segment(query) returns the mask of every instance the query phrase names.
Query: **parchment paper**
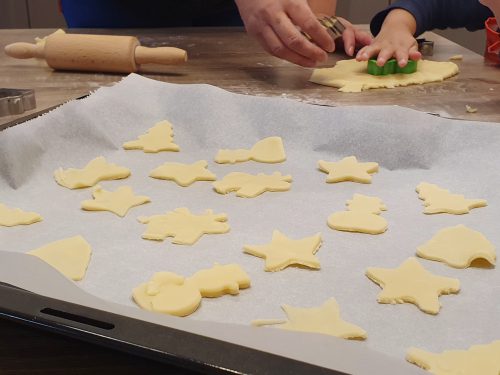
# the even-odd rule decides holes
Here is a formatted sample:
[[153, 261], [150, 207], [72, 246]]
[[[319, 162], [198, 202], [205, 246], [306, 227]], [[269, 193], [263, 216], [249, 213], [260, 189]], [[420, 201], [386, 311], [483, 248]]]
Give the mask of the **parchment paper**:
[[[252, 278], [252, 286], [238, 295], [203, 300], [201, 308], [187, 319], [207, 320], [245, 324], [259, 318], [284, 318], [280, 304], [304, 307], [320, 306], [329, 297], [337, 298], [343, 319], [365, 328], [369, 338], [360, 344], [403, 360], [407, 347], [414, 346], [437, 352], [447, 349], [461, 349], [500, 338], [500, 274], [497, 269], [473, 268], [458, 270], [437, 262], [421, 260], [425, 268], [440, 275], [459, 278], [462, 289], [459, 295], [441, 296], [442, 311], [436, 316], [425, 314], [412, 304], [382, 305], [375, 301], [380, 288], [364, 275], [366, 267], [395, 267], [414, 254], [417, 248], [444, 227], [462, 224], [481, 232], [496, 246], [500, 243], [499, 219], [500, 215], [500, 124], [448, 120], [400, 107], [326, 107], [309, 105], [280, 98], [263, 98], [232, 94], [212, 86], [167, 84], [132, 75], [112, 87], [102, 88], [87, 98], [70, 102], [43, 116], [0, 133], [0, 203], [42, 214], [44, 221], [33, 225], [0, 229], [0, 243], [6, 251], [25, 252], [53, 241], [80, 234], [92, 245], [93, 253], [86, 277], [77, 284], [86, 291], [110, 301], [132, 306], [131, 290], [158, 271], [169, 271], [188, 276], [215, 263], [239, 263]], [[101, 155], [132, 170], [132, 176], [125, 180], [100, 183], [104, 188], [111, 190], [123, 185], [131, 186], [137, 194], [151, 196], [152, 203], [135, 208], [123, 219], [109, 212], [85, 212], [80, 209], [80, 202], [91, 197], [91, 189], [71, 190], [56, 185], [52, 172], [59, 167], [81, 168], [90, 160]], [[209, 169], [220, 178], [233, 171], [292, 174], [292, 190], [284, 193], [267, 193], [252, 200], [214, 193], [210, 182], [198, 182], [185, 189], [171, 182], [148, 178], [149, 172], [166, 161], [193, 162], [201, 159], [209, 160]], [[140, 239], [146, 226], [136, 221], [138, 216], [164, 213], [179, 207], [187, 207], [196, 214], [208, 209], [228, 215], [231, 232], [221, 235], [205, 235], [193, 246], [172, 245], [169, 241], [157, 242]], [[268, 244], [275, 228], [296, 239], [322, 232], [323, 244], [317, 254], [322, 270], [316, 271], [291, 267], [276, 273], [265, 273], [263, 260], [243, 253], [243, 244]], [[382, 214], [389, 222], [388, 232], [377, 236], [332, 231], [325, 223], [331, 213], [345, 209], [345, 202], [355, 193], [380, 197], [389, 209]], [[482, 198], [488, 200], [488, 207], [477, 209], [466, 215], [425, 215], [414, 188], [422, 181], [433, 183], [470, 198]], [[251, 162], [233, 165], [218, 165], [212, 161], [219, 148], [248, 148], [262, 138], [275, 135], [283, 138], [288, 159], [285, 163], [272, 165]], [[333, 161], [353, 154], [363, 161], [377, 161], [381, 168], [369, 185], [351, 183], [325, 184], [326, 175], [316, 169], [318, 159]], [[180, 153], [145, 154], [141, 151], [124, 151], [120, 146], [126, 141], [133, 140], [163, 118], [174, 124], [175, 142], [182, 148]]]

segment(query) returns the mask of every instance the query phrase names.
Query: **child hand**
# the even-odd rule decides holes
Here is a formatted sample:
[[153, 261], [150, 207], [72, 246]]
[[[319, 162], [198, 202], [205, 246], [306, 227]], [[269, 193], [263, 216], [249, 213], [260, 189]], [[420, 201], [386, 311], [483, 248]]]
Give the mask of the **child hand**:
[[377, 55], [377, 65], [382, 66], [390, 59], [394, 57], [397, 61], [399, 66], [403, 67], [407, 65], [408, 59], [417, 60], [421, 59], [421, 54], [418, 50], [418, 45], [416, 40], [413, 36], [416, 28], [416, 22], [412, 15], [408, 12], [402, 9], [395, 9], [389, 13], [385, 20], [380, 32], [370, 45], [366, 46], [359, 51], [356, 57], [357, 61], [366, 61]]

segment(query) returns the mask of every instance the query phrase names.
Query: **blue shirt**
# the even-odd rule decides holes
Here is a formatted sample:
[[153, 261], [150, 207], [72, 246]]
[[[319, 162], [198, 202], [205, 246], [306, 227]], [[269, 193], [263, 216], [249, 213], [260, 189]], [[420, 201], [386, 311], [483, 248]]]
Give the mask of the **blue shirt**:
[[239, 26], [243, 25], [236, 6], [232, 0], [114, 0], [60, 0], [61, 8], [69, 28], [147, 28], [170, 27], [215, 26]]
[[456, 28], [465, 27], [468, 31], [473, 31], [484, 28], [484, 23], [486, 19], [493, 16], [492, 11], [477, 0], [399, 0], [384, 10], [375, 15], [371, 22], [370, 27], [372, 34], [376, 36], [379, 32], [386, 17], [391, 10], [396, 9], [404, 9], [413, 15], [416, 21], [417, 28], [415, 34], [416, 37], [426, 31], [434, 29]]

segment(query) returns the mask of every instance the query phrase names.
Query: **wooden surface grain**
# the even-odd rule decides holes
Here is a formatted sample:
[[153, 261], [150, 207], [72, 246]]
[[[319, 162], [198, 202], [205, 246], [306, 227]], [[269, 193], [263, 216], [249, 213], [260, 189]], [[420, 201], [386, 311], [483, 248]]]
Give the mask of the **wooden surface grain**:
[[[144, 67], [142, 74], [151, 78], [172, 83], [205, 83], [215, 85], [236, 93], [263, 96], [279, 96], [324, 105], [400, 105], [431, 113], [457, 118], [500, 122], [500, 68], [485, 63], [482, 56], [476, 54], [432, 33], [427, 33], [426, 38], [435, 41], [433, 60], [446, 60], [452, 55], [463, 54], [463, 61], [457, 61], [461, 74], [441, 83], [392, 89], [372, 90], [360, 93], [341, 93], [333, 88], [321, 86], [308, 82], [311, 70], [295, 66], [267, 55], [240, 29], [171, 29], [165, 30], [89, 30], [86, 32], [137, 35], [145, 46], [174, 46], [188, 50], [189, 62], [182, 66], [166, 67], [154, 66]], [[87, 374], [119, 372], [125, 374], [189, 374], [189, 372], [47, 333], [0, 320], [0, 374]], [[17, 116], [0, 117], [0, 128], [34, 115], [38, 112], [84, 95], [102, 86], [110, 85], [122, 79], [123, 75], [93, 73], [57, 72], [50, 69], [42, 62], [34, 60], [15, 60], [0, 53], [0, 87], [35, 89], [38, 105], [36, 110]], [[32, 42], [35, 36], [45, 36], [54, 30], [0, 30], [0, 49], [10, 43], [21, 41]], [[347, 58], [342, 53], [331, 54], [326, 66], [332, 66], [336, 60]], [[465, 104], [478, 108], [477, 114], [466, 113]]]
[[[453, 55], [463, 54], [463, 61], [456, 61], [460, 68], [460, 74], [443, 82], [402, 88], [369, 90], [361, 93], [342, 93], [333, 88], [317, 85], [308, 81], [312, 70], [292, 65], [268, 55], [239, 28], [214, 28], [210, 29], [118, 30], [85, 30], [89, 33], [112, 33], [126, 35], [137, 35], [145, 46], [172, 46], [187, 49], [189, 57], [187, 64], [180, 66], [143, 66], [142, 74], [153, 79], [174, 83], [205, 83], [215, 85], [236, 93], [264, 96], [279, 96], [324, 105], [400, 105], [427, 112], [455, 118], [500, 122], [500, 68], [484, 62], [483, 57], [433, 33], [426, 33], [426, 38], [435, 41], [434, 54], [431, 59], [444, 61]], [[110, 85], [121, 79], [123, 75], [93, 73], [57, 72], [50, 69], [42, 62], [34, 60], [15, 60], [0, 53], [0, 87], [23, 88], [35, 88], [39, 111], [81, 96], [104, 85]], [[10, 43], [18, 41], [31, 42], [35, 36], [44, 36], [53, 31], [48, 29], [28, 30], [0, 30], [0, 48]], [[331, 66], [340, 59], [347, 58], [341, 53], [334, 53], [324, 66]], [[17, 119], [23, 116], [0, 117], [0, 125]], [[465, 111], [465, 104], [479, 109], [477, 113], [471, 115]]]

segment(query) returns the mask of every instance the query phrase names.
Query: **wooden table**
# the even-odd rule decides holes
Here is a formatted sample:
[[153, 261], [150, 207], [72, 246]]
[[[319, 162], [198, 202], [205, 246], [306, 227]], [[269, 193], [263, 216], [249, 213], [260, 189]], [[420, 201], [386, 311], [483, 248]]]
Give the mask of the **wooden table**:
[[[86, 32], [138, 35], [145, 46], [175, 46], [188, 50], [189, 62], [182, 66], [171, 67], [145, 66], [142, 74], [155, 79], [175, 83], [208, 83], [237, 93], [267, 96], [280, 96], [323, 105], [380, 105], [395, 104], [455, 118], [500, 122], [500, 69], [484, 62], [483, 57], [433, 33], [427, 33], [425, 37], [435, 42], [433, 60], [446, 60], [453, 55], [463, 54], [463, 61], [457, 61], [461, 71], [459, 75], [443, 82], [402, 88], [370, 90], [360, 93], [342, 93], [333, 88], [321, 86], [308, 82], [311, 70], [298, 67], [265, 54], [241, 29], [200, 29], [141, 30], [86, 30]], [[86, 94], [104, 85], [110, 85], [121, 79], [122, 75], [58, 72], [52, 71], [39, 61], [31, 60], [15, 60], [0, 53], [0, 87], [19, 88], [35, 88], [39, 111]], [[45, 29], [32, 30], [0, 30], [0, 48], [7, 44], [18, 41], [32, 42], [35, 36], [45, 36], [54, 30]], [[325, 65], [330, 66], [346, 56], [334, 53]], [[0, 125], [16, 120], [23, 116], [0, 117]], [[478, 108], [478, 112], [472, 115], [464, 110], [466, 104]]]
[[[139, 35], [143, 45], [154, 46], [169, 45], [187, 49], [190, 61], [185, 65], [176, 67], [149, 67], [143, 70], [144, 75], [159, 80], [175, 83], [209, 83], [237, 93], [267, 96], [280, 96], [324, 105], [397, 104], [432, 113], [438, 113], [457, 118], [500, 122], [500, 69], [484, 63], [482, 57], [443, 38], [431, 33], [425, 37], [435, 42], [434, 60], [447, 60], [451, 55], [462, 54], [464, 59], [459, 63], [461, 74], [442, 83], [383, 90], [372, 90], [357, 94], [340, 93], [335, 89], [313, 84], [308, 81], [311, 71], [290, 64], [267, 55], [239, 29], [170, 30], [116, 31], [102, 30], [91, 30], [96, 33], [112, 33]], [[189, 372], [161, 365], [51, 334], [22, 327], [10, 322], [0, 321], [0, 373], [16, 373], [61, 374], [70, 372], [81, 374], [119, 372], [128, 374], [151, 373], [167, 373], [188, 374]], [[33, 60], [14, 60], [0, 53], [0, 87], [17, 88], [35, 88], [38, 105], [36, 110], [21, 115], [0, 118], [0, 129], [69, 100], [85, 95], [103, 85], [110, 85], [120, 80], [122, 75], [83, 73], [55, 72], [47, 68], [43, 63]], [[0, 30], [0, 47], [16, 41], [32, 42], [34, 37], [47, 35], [54, 30]], [[326, 65], [332, 65], [336, 61], [346, 57], [341, 54], [333, 54]], [[469, 114], [465, 112], [466, 103], [479, 109], [477, 114]]]

